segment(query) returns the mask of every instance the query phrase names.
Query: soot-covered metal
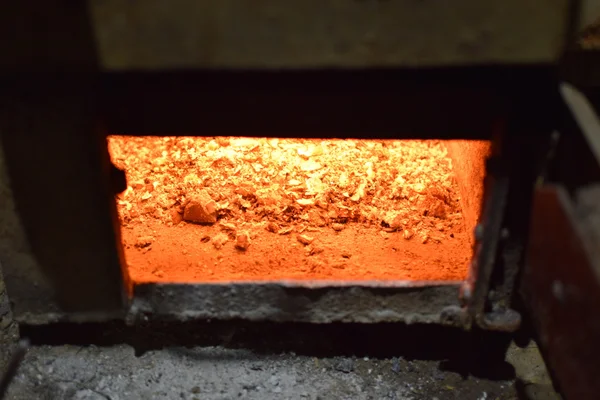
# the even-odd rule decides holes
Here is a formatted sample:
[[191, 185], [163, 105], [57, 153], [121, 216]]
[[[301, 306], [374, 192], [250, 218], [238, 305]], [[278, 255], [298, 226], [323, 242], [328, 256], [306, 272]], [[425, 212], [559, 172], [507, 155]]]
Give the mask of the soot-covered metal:
[[[507, 189], [532, 187], [536, 149], [543, 149], [545, 138], [549, 137], [548, 120], [532, 119], [539, 115], [535, 111], [529, 114], [519, 107], [529, 103], [552, 108], [552, 84], [546, 69], [516, 68], [509, 73], [505, 69], [398, 71], [381, 73], [393, 80], [408, 82], [413, 75], [416, 82], [435, 82], [438, 85], [372, 86], [365, 83], [353, 88], [352, 82], [364, 82], [364, 73], [315, 73], [313, 83], [331, 76], [338, 80], [328, 91], [332, 98], [361, 98], [368, 87], [370, 105], [358, 124], [351, 128], [356, 113], [343, 114], [338, 103], [338, 111], [314, 110], [311, 122], [302, 129], [314, 129], [322, 122], [319, 137], [340, 137], [347, 128], [348, 137], [391, 137], [393, 130], [396, 138], [476, 138], [493, 140], [493, 157], [488, 164], [486, 207], [479, 227], [484, 234], [477, 238], [481, 249], [473, 263], [472, 280], [463, 286], [463, 305], [458, 302], [459, 283], [413, 285], [409, 290], [401, 283], [395, 289], [379, 285], [352, 288], [291, 288], [287, 285], [146, 285], [135, 292], [132, 311], [186, 319], [195, 314], [197, 317], [228, 318], [231, 316], [313, 322], [355, 320], [361, 322], [404, 321], [459, 323], [467, 327], [476, 313], [480, 326], [490, 307], [486, 289], [478, 289], [478, 284], [492, 285], [492, 271], [502, 228], [512, 231], [506, 240], [522, 241], [526, 230], [517, 222], [513, 228], [505, 224], [512, 212], [527, 217], [527, 191], [516, 193]], [[173, 130], [162, 134], [198, 133], [217, 126], [219, 121], [212, 119], [206, 127], [189, 106], [188, 112], [176, 111], [160, 101], [156, 103], [141, 101], [142, 98], [164, 99], [173, 94], [172, 86], [153, 85], [163, 79], [161, 75], [143, 77], [149, 85], [132, 76], [133, 85], [76, 88], [81, 82], [61, 81], [60, 102], [55, 82], [35, 81], [35, 96], [25, 95], [24, 88], [33, 85], [12, 85], [21, 112], [11, 115], [10, 131], [23, 134], [3, 135], [4, 159], [11, 186], [6, 188], [32, 248], [35, 262], [30, 262], [30, 272], [18, 265], [18, 255], [4, 266], [17, 320], [38, 324], [54, 320], [102, 320], [128, 311], [121, 275], [122, 259], [113, 198], [115, 178], [103, 139], [102, 118], [112, 130], [126, 128], [133, 134], [152, 134], [148, 120], [166, 130], [168, 121], [173, 120]], [[260, 91], [261, 81], [266, 87], [282, 79], [294, 82], [295, 73], [238, 75], [236, 82], [248, 82], [262, 96], [262, 103], [254, 106], [266, 117], [226, 125], [231, 135], [246, 136], [250, 132], [274, 133], [269, 111], [275, 104], [281, 109], [282, 93], [272, 96]], [[290, 131], [305, 113], [298, 111], [319, 93], [317, 84], [286, 96]], [[247, 308], [248, 302], [237, 313], [230, 308], [242, 305], [236, 295], [246, 298], [252, 293], [257, 306], [261, 299], [270, 301], [271, 312], [256, 312]], [[197, 95], [197, 85], [178, 90], [178, 100], [187, 102]], [[408, 104], [413, 95], [424, 100], [396, 113], [389, 108], [392, 103]], [[440, 318], [464, 306], [477, 306], [461, 317]], [[223, 306], [207, 307], [211, 297], [225, 290]], [[227, 111], [233, 115], [254, 115], [243, 110], [245, 102], [234, 104]], [[424, 92], [433, 99], [447, 99], [432, 108], [426, 104]], [[507, 301], [510, 289], [494, 300], [510, 310]], [[285, 306], [298, 307], [298, 297], [304, 308], [313, 310], [294, 313]], [[351, 312], [362, 302], [381, 309], [369, 309], [362, 304], [362, 311], [356, 315]], [[506, 88], [520, 85], [533, 89], [513, 93]], [[194, 81], [194, 75], [185, 74], [178, 78]], [[195, 78], [208, 79], [210, 73], [199, 73]], [[21, 155], [28, 154], [37, 162], [26, 161]], [[157, 103], [166, 105], [162, 112], [155, 109]], [[131, 108], [129, 119], [120, 110]], [[26, 120], [39, 120], [39, 124], [25, 124]], [[475, 100], [489, 97], [492, 100], [478, 103]], [[99, 253], [112, 258], [110, 260], [96, 257]], [[223, 84], [235, 96], [235, 88]], [[278, 129], [283, 129], [283, 119], [278, 120]], [[491, 85], [482, 90], [481, 82]]]
[[[102, 57], [95, 50], [94, 30], [84, 4], [64, 15], [52, 9], [45, 10], [57, 29], [50, 35], [23, 31], [20, 25], [10, 20], [3, 24], [19, 38], [36, 43], [30, 54], [11, 47], [14, 57], [3, 75], [2, 151], [0, 188], [7, 207], [2, 207], [0, 223], [11, 228], [2, 239], [2, 265], [16, 320], [33, 324], [62, 320], [88, 321], [139, 315], [181, 319], [239, 317], [253, 319], [298, 320], [310, 322], [350, 321], [371, 322], [388, 321], [453, 323], [468, 328], [474, 321], [484, 327], [504, 330], [516, 328], [511, 299], [515, 273], [526, 234], [530, 192], [535, 178], [536, 155], [543, 150], [553, 128], [552, 114], [558, 94], [550, 63], [560, 52], [560, 34], [567, 34], [566, 24], [545, 24], [557, 29], [545, 55], [529, 62], [521, 57], [506, 57], [503, 66], [464, 66], [470, 63], [431, 62], [428, 69], [416, 69], [411, 62], [377, 64], [361, 61], [350, 70], [320, 62], [307, 69], [238, 68], [206, 64], [194, 69], [149, 69], [145, 72], [103, 68]], [[316, 287], [281, 284], [231, 285], [151, 284], [138, 287], [132, 299], [127, 297], [114, 193], [123, 187], [122, 177], [111, 165], [104, 137], [113, 132], [136, 135], [214, 135], [348, 138], [491, 139], [493, 148], [486, 179], [485, 204], [471, 278], [467, 283], [372, 285]], [[217, 306], [212, 296], [224, 296], [223, 304]], [[35, 18], [20, 8], [23, 18]], [[563, 12], [557, 6], [552, 19]], [[511, 248], [512, 259], [502, 252]], [[496, 268], [502, 258], [502, 272]], [[253, 300], [241, 305], [242, 298]]]

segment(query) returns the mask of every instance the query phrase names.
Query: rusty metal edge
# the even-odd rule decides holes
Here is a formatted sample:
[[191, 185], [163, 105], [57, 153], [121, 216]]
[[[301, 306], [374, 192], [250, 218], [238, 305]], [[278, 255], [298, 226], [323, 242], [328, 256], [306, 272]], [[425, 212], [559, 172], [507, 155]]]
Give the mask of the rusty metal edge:
[[[496, 261], [498, 245], [500, 238], [502, 226], [506, 205], [509, 187], [509, 179], [505, 176], [496, 176], [488, 198], [485, 203], [482, 223], [475, 228], [482, 232], [476, 234], [481, 240], [477, 247], [476, 254], [473, 260], [475, 264], [473, 271], [474, 276], [473, 293], [468, 305], [468, 311], [474, 320], [481, 325], [485, 325], [484, 319], [485, 309], [493, 269]], [[488, 175], [490, 171], [488, 167]]]
[[566, 399], [595, 399], [600, 391], [600, 381], [596, 378], [600, 373], [600, 347], [597, 342], [600, 335], [600, 321], [597, 317], [597, 311], [600, 306], [600, 258], [593, 251], [588, 239], [578, 224], [573, 204], [566, 189], [556, 185], [547, 185], [536, 189], [530, 235], [530, 245], [521, 290], [537, 332], [544, 355]]

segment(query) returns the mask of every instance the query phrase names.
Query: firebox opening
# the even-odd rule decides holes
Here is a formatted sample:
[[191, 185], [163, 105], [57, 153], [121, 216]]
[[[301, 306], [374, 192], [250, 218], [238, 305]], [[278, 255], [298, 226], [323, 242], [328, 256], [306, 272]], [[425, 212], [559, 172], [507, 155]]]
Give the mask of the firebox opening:
[[128, 277], [133, 284], [153, 282], [194, 283], [249, 281], [325, 281], [346, 282], [369, 281], [458, 281], [466, 278], [472, 251], [472, 232], [479, 217], [483, 192], [484, 164], [491, 145], [484, 141], [394, 140], [327, 140], [215, 137], [153, 137], [109, 136], [108, 145], [113, 164], [127, 172], [128, 189], [116, 197]]

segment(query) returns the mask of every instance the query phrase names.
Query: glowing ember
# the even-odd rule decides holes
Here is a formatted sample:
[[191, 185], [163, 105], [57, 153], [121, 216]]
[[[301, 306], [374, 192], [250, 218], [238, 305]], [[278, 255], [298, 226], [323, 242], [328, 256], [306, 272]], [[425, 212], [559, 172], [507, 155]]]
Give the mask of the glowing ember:
[[128, 173], [128, 189], [117, 198], [130, 277], [135, 281], [210, 281], [298, 279], [373, 280], [411, 279], [416, 280], [457, 280], [465, 277], [471, 251], [463, 220], [458, 191], [445, 145], [438, 141], [393, 141], [219, 138], [110, 136], [109, 148], [113, 162]]

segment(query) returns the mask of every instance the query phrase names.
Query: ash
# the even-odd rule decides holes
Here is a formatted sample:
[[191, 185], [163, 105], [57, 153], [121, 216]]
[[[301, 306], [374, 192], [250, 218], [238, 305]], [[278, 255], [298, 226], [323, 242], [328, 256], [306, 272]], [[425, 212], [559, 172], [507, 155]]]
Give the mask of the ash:
[[150, 351], [139, 357], [135, 356], [133, 348], [129, 345], [95, 346], [84, 347], [71, 345], [53, 346], [45, 345], [31, 348], [9, 389], [7, 398], [12, 400], [27, 399], [77, 399], [81, 400], [168, 399], [324, 399], [515, 399], [515, 390], [512, 381], [478, 379], [474, 378], [464, 379], [455, 372], [440, 371], [440, 361], [406, 360], [402, 358], [336, 357], [323, 358], [286, 353], [274, 355], [262, 355], [249, 350], [214, 347], [179, 348], [173, 347]]

